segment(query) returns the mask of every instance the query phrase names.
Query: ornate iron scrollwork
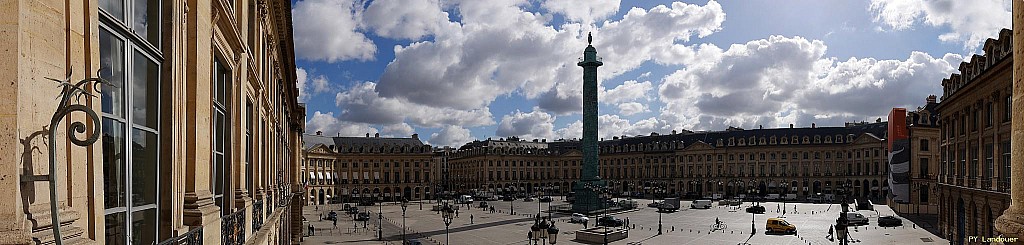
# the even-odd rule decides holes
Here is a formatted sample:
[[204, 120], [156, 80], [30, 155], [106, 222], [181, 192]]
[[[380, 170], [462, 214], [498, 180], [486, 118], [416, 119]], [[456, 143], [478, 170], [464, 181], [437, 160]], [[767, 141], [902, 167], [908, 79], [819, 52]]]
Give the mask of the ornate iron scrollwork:
[[[91, 108], [79, 103], [83, 97], [89, 99], [97, 96], [92, 93], [97, 92], [100, 85], [114, 86], [98, 76], [94, 78], [86, 78], [75, 83], [71, 83], [72, 72], [69, 71], [64, 80], [46, 78], [58, 83], [61, 88], [60, 101], [55, 112], [51, 118], [49, 126], [49, 177], [51, 216], [52, 227], [55, 244], [62, 245], [62, 238], [60, 234], [60, 224], [58, 218], [58, 202], [56, 188], [56, 142], [55, 138], [59, 122], [75, 112], [85, 113], [94, 126], [92, 131], [86, 135], [85, 139], [78, 138], [79, 134], [86, 133], [88, 127], [85, 123], [78, 121], [73, 122], [67, 126], [67, 137], [74, 144], [80, 146], [87, 146], [93, 144], [99, 139], [100, 131], [100, 121], [98, 116]], [[76, 104], [70, 103], [73, 98]]]

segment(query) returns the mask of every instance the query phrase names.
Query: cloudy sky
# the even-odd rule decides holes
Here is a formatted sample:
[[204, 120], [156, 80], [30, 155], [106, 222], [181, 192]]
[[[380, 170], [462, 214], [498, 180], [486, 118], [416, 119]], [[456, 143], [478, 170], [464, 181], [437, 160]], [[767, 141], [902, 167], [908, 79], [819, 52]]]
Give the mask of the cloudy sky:
[[872, 121], [887, 114], [891, 107], [920, 107], [928, 95], [941, 93], [940, 80], [950, 75], [964, 58], [979, 52], [984, 41], [1010, 25], [1010, 0], [777, 1], [546, 0], [303, 0], [293, 2], [294, 34], [301, 101], [307, 103], [307, 132], [322, 131], [325, 135], [360, 136], [377, 133], [383, 136], [406, 137], [417, 132], [428, 144], [458, 146], [473, 140], [514, 136], [526, 139], [570, 139], [582, 136], [582, 68], [576, 66], [590, 31], [604, 64], [599, 70], [599, 137], [670, 132], [674, 129], [722, 130], [731, 125], [744, 128], [822, 125], [834, 126], [853, 121]]

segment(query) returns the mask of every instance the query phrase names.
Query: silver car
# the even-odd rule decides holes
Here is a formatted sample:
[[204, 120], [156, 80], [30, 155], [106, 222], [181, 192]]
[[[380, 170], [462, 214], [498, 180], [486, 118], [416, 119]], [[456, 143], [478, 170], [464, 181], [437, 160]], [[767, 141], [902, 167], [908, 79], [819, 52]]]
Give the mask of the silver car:
[[853, 212], [848, 212], [847, 214], [847, 218], [849, 222], [850, 225], [868, 225], [869, 223], [868, 219], [866, 217], [859, 213]]

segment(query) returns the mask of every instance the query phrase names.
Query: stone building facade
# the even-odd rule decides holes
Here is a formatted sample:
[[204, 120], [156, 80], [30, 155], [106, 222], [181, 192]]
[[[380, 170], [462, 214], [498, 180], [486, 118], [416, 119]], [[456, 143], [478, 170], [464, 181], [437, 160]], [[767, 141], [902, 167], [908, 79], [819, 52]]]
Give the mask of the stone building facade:
[[[297, 100], [290, 0], [241, 1], [231, 0], [206, 1], [184, 0], [148, 1], [106, 0], [67, 1], [57, 0], [31, 1], [6, 1], [0, 9], [0, 32], [6, 37], [0, 41], [0, 68], [6, 75], [0, 86], [0, 95], [8, 100], [0, 106], [0, 150], [11, 153], [0, 159], [0, 194], [10, 198], [0, 204], [0, 244], [48, 244], [57, 239], [76, 244], [152, 244], [184, 239], [193, 244], [295, 244], [300, 240], [302, 192], [297, 184], [301, 137], [306, 110]], [[69, 107], [57, 107], [62, 91], [92, 94], [71, 97]], [[49, 78], [70, 81], [61, 87]], [[50, 181], [56, 185], [55, 198], [51, 198]], [[63, 108], [71, 114], [51, 116]], [[97, 137], [95, 144], [88, 144], [88, 137]], [[113, 84], [100, 86], [98, 78]], [[78, 88], [70, 86], [89, 79]], [[51, 126], [51, 117], [61, 121]], [[51, 153], [56, 164], [50, 168]]]
[[[649, 136], [625, 137], [600, 141], [600, 177], [609, 181], [611, 189], [616, 195], [647, 196], [659, 193], [678, 195], [690, 194], [707, 198], [719, 193], [724, 197], [775, 194], [796, 194], [800, 200], [817, 193], [832, 194], [841, 183], [850, 183], [855, 197], [872, 198], [877, 202], [882, 200], [887, 189], [886, 179], [887, 163], [885, 138], [886, 124], [879, 121], [875, 123], [850, 123], [842, 127], [817, 127], [744, 130], [737, 128], [712, 132], [675, 132], [665, 135], [653, 133]], [[462, 146], [449, 160], [452, 167], [450, 174], [455, 182], [466, 185], [459, 190], [468, 191], [476, 190], [495, 193], [551, 191], [566, 194], [579, 176], [581, 155], [578, 141], [524, 141], [514, 137], [507, 139], [475, 141]]]
[[306, 183], [306, 193], [309, 205], [320, 205], [330, 203], [369, 201], [399, 201], [403, 198], [410, 200], [431, 200], [437, 173], [433, 149], [421, 141], [415, 133], [409, 138], [382, 137], [378, 134], [361, 137], [336, 137], [324, 136], [319, 132], [314, 135], [305, 135], [304, 139], [306, 162], [303, 168], [302, 180]]
[[939, 211], [939, 200], [935, 198], [938, 188], [937, 182], [939, 171], [939, 161], [940, 157], [939, 142], [940, 131], [938, 113], [935, 109], [938, 105], [936, 96], [932, 95], [926, 99], [925, 105], [907, 113], [906, 124], [909, 136], [910, 154], [910, 201], [906, 203], [899, 203], [889, 200], [889, 206], [898, 213], [906, 215], [937, 215]]
[[1005, 29], [1000, 32], [998, 39], [988, 39], [983, 47], [984, 55], [973, 55], [969, 62], [960, 63], [959, 74], [953, 74], [942, 82], [944, 92], [940, 103], [936, 108], [941, 121], [939, 142], [940, 162], [938, 179], [940, 206], [939, 224], [942, 232], [950, 239], [957, 242], [963, 242], [967, 236], [982, 236], [991, 237], [996, 234], [993, 224], [995, 219], [1010, 205], [1010, 142], [1012, 107], [1012, 34], [1010, 30]]

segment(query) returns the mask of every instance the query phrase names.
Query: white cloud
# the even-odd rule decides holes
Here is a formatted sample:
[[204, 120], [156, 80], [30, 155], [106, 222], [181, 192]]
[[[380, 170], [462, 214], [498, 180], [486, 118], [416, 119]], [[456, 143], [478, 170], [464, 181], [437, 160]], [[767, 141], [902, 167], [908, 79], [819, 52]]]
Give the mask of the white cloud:
[[307, 72], [302, 68], [296, 68], [296, 85], [299, 92], [298, 100], [304, 102], [308, 100], [309, 95], [307, 91]]
[[498, 125], [495, 135], [504, 137], [515, 136], [526, 140], [537, 139], [552, 139], [554, 136], [554, 124], [555, 117], [535, 107], [531, 112], [527, 113], [517, 110], [512, 114], [504, 116]]
[[415, 131], [409, 124], [405, 123], [398, 123], [396, 124], [392, 124], [384, 126], [381, 132], [387, 137], [410, 137]]
[[599, 131], [598, 136], [607, 140], [615, 136], [624, 136], [649, 135], [653, 132], [661, 133], [670, 132], [672, 128], [664, 121], [653, 117], [641, 120], [633, 123], [628, 120], [613, 114], [606, 114], [598, 117]]
[[355, 123], [342, 121], [335, 117], [332, 112], [324, 113], [319, 111], [315, 111], [312, 117], [306, 123], [306, 132], [321, 132], [326, 136], [364, 136], [368, 133], [372, 135], [379, 132], [377, 129], [364, 123]]
[[985, 0], [967, 1], [945, 0], [872, 0], [869, 8], [874, 16], [874, 21], [885, 25], [896, 30], [902, 30], [911, 29], [917, 21], [933, 26], [949, 26], [950, 32], [942, 34], [938, 38], [943, 41], [962, 43], [965, 49], [973, 50], [981, 45], [987, 38], [996, 37], [1000, 30], [1011, 26], [1010, 0]]
[[380, 97], [375, 90], [377, 84], [372, 82], [362, 82], [357, 84], [345, 91], [336, 94], [336, 105], [343, 110], [339, 117], [343, 120], [361, 123], [380, 124], [388, 124], [409, 123], [416, 126], [425, 127], [439, 127], [445, 125], [480, 126], [495, 124], [487, 107], [479, 109], [462, 110], [440, 107], [434, 107], [412, 103], [400, 98], [390, 98]]
[[349, 60], [372, 60], [376, 52], [376, 45], [363, 34], [358, 31], [361, 11], [361, 6], [352, 0], [303, 0], [295, 3], [292, 12], [296, 58], [304, 60], [334, 62]]
[[582, 139], [583, 124], [581, 120], [578, 120], [574, 122], [567, 125], [563, 128], [559, 129], [555, 131], [555, 136], [559, 139]]
[[444, 25], [449, 25], [448, 14], [441, 9], [442, 6], [440, 0], [387, 0], [383, 1], [372, 1], [362, 16], [364, 23], [372, 28], [377, 35], [389, 38], [417, 40], [425, 36], [432, 35], [438, 32]]
[[541, 7], [551, 12], [561, 14], [570, 20], [590, 24], [603, 19], [617, 12], [620, 7], [620, 0], [549, 0], [542, 3]]
[[630, 80], [623, 83], [623, 84], [609, 90], [600, 89], [599, 98], [599, 102], [609, 104], [616, 104], [622, 102], [635, 101], [641, 99], [646, 99], [646, 94], [654, 87], [650, 81], [639, 82]]
[[759, 124], [768, 127], [787, 127], [790, 123], [800, 125], [816, 122], [820, 125], [840, 125], [844, 122], [866, 120], [885, 116], [891, 107], [913, 107], [922, 104], [925, 96], [941, 91], [939, 81], [955, 70], [952, 63], [963, 59], [957, 54], [949, 54], [942, 57], [932, 57], [922, 52], [912, 52], [906, 60], [879, 60], [868, 58], [854, 58], [844, 61], [823, 57], [827, 47], [822, 42], [796, 37], [771, 36], [767, 39], [755, 40], [742, 44], [734, 44], [713, 59], [706, 59], [687, 64], [685, 68], [666, 76], [659, 86], [660, 100], [666, 104], [661, 109], [659, 118], [676, 127], [703, 130], [720, 130], [730, 126], [756, 128]]
[[[322, 93], [331, 91], [330, 82], [324, 75], [314, 75], [302, 68], [296, 68], [297, 85], [299, 92], [299, 101], [305, 102], [312, 96]], [[308, 79], [312, 76], [312, 80]]]
[[651, 53], [670, 52], [676, 43], [688, 41], [691, 36], [706, 36], [719, 29], [725, 16], [719, 4], [713, 1], [704, 6], [676, 3], [669, 6], [657, 6], [649, 10], [634, 8], [619, 21], [605, 21], [600, 27], [571, 23], [556, 27], [548, 25], [551, 17], [525, 11], [528, 1], [520, 0], [502, 1], [463, 1], [456, 3], [462, 25], [449, 25], [433, 39], [395, 47], [395, 59], [388, 65], [380, 79], [377, 89], [383, 97], [404, 99], [415, 104], [464, 110], [486, 107], [499, 96], [517, 92], [527, 99], [538, 99], [541, 109], [557, 114], [575, 113], [581, 105], [581, 68], [574, 65], [586, 44], [586, 29], [592, 30], [596, 36], [594, 44], [607, 60], [615, 60], [601, 68], [601, 79], [610, 78], [637, 67], [646, 61], [659, 58], [658, 63], [678, 63], [682, 55], [662, 55], [652, 58]]
[[636, 102], [625, 102], [627, 103], [622, 103], [618, 105], [618, 109], [620, 110], [620, 114], [627, 116], [645, 112], [649, 112], [648, 108], [646, 105]]
[[455, 147], [459, 147], [466, 143], [467, 143], [477, 139], [472, 136], [470, 130], [454, 125], [445, 125], [439, 132], [431, 134], [428, 144], [437, 147], [448, 146]]

